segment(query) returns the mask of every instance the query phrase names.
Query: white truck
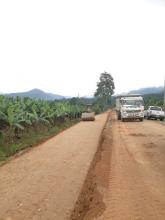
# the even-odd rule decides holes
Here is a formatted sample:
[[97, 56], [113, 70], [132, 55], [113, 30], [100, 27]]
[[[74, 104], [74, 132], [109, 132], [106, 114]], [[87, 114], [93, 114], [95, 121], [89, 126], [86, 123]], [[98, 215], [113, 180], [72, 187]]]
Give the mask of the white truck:
[[161, 119], [159, 120], [163, 121], [165, 117], [165, 114], [161, 107], [157, 106], [149, 106], [147, 110], [145, 111], [144, 116], [145, 118], [150, 119]]
[[116, 97], [116, 109], [118, 120], [127, 121], [125, 120], [132, 119], [140, 119], [138, 120], [143, 121], [144, 117], [144, 106], [143, 97], [141, 95], [137, 94], [132, 94], [128, 95], [120, 95]]

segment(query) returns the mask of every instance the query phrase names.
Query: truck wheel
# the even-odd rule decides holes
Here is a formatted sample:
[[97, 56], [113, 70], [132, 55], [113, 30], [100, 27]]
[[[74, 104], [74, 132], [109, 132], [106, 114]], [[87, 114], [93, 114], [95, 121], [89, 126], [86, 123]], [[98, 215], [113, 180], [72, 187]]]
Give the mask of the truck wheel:
[[122, 118], [122, 122], [125, 122], [125, 120], [126, 119]]
[[143, 118], [140, 118], [140, 122], [144, 121], [143, 120]]
[[119, 112], [118, 115], [118, 120], [121, 120], [121, 116]]
[[160, 118], [160, 121], [163, 121], [163, 118]]

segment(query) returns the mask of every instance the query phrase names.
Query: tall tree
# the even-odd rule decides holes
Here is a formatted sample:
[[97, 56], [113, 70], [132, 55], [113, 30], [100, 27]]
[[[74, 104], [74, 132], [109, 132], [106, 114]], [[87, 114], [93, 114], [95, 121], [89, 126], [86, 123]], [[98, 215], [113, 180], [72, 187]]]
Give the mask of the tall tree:
[[[108, 101], [111, 96], [114, 92], [115, 87], [113, 78], [110, 73], [104, 72], [105, 73], [101, 73], [99, 82], [97, 83], [97, 87], [96, 91], [94, 95], [98, 98], [99, 101], [100, 99], [100, 102], [103, 108], [109, 103], [108, 102]], [[103, 106], [104, 104], [104, 107]]]

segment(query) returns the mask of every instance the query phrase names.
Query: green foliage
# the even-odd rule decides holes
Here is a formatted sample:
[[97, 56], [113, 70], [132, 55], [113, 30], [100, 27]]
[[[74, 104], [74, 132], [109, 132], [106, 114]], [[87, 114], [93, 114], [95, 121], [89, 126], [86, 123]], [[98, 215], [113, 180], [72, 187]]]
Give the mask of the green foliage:
[[4, 143], [9, 144], [8, 147], [13, 149], [7, 149], [8, 152], [13, 152], [14, 147], [13, 143], [22, 136], [23, 133], [26, 133], [34, 129], [37, 133], [42, 126], [50, 130], [58, 124], [66, 122], [79, 118], [84, 110], [84, 106], [78, 103], [79, 102], [73, 103], [68, 102], [70, 101], [53, 101], [37, 100], [29, 98], [18, 98], [20, 97], [12, 98], [4, 96], [0, 96], [0, 153], [2, 158], [3, 156], [4, 149], [2, 150]]
[[96, 113], [94, 114], [100, 114], [103, 110], [101, 106], [97, 103], [93, 106], [92, 110]]
[[17, 97], [18, 98], [10, 98], [2, 96], [0, 96], [0, 117], [1, 125], [0, 129], [2, 129], [7, 128], [16, 130], [16, 128], [23, 131], [24, 127], [31, 126], [33, 126], [37, 124], [44, 124], [48, 126], [53, 125], [58, 119], [65, 120], [66, 118], [67, 117], [72, 118], [76, 118], [84, 111], [83, 106], [77, 103], [73, 104], [66, 101], [65, 102], [53, 101], [36, 100], [28, 98], [21, 99]]
[[101, 73], [100, 80], [97, 84], [97, 89], [94, 96], [103, 98], [111, 96], [114, 92], [115, 87], [114, 84], [113, 77], [111, 76], [112, 75], [106, 72], [103, 73]]
[[94, 95], [97, 99], [97, 106], [98, 104], [97, 109], [99, 106], [99, 109], [103, 111], [107, 109], [111, 102], [110, 99], [112, 95], [114, 92], [115, 87], [113, 78], [110, 73], [104, 72], [103, 74], [102, 72], [100, 76], [100, 80], [97, 84], [97, 88], [96, 91]]
[[149, 94], [143, 95], [145, 107], [146, 110], [148, 107], [149, 106], [158, 106], [163, 107], [163, 101], [164, 97], [163, 93], [159, 93], [155, 94]]

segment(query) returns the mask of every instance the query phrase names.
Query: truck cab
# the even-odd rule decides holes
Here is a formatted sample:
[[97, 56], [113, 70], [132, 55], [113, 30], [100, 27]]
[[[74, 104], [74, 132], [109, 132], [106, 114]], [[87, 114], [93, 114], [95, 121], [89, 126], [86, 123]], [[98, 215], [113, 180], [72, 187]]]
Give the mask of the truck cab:
[[116, 109], [118, 120], [122, 119], [120, 120], [124, 121], [130, 119], [140, 119], [138, 120], [143, 121], [144, 117], [144, 106], [143, 97], [140, 95], [121, 95], [116, 97]]

